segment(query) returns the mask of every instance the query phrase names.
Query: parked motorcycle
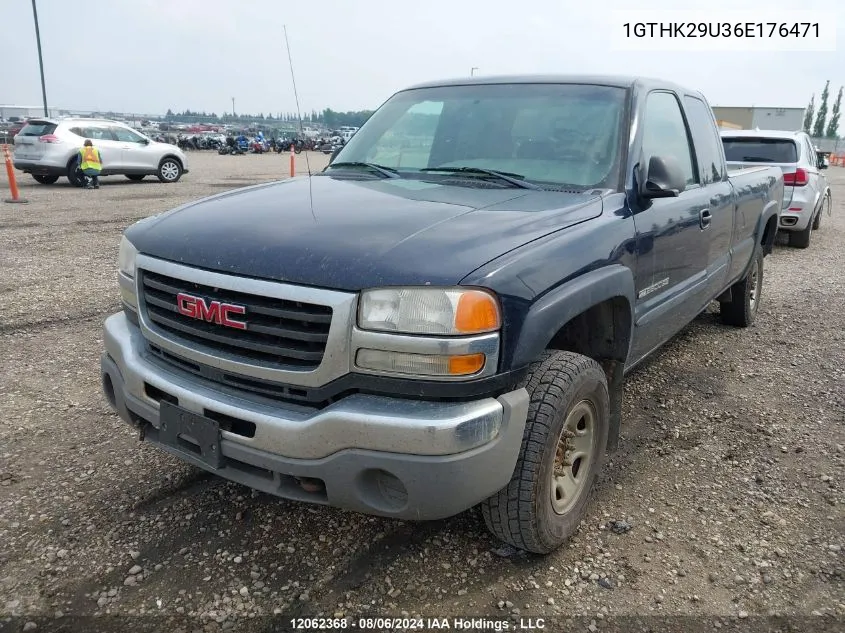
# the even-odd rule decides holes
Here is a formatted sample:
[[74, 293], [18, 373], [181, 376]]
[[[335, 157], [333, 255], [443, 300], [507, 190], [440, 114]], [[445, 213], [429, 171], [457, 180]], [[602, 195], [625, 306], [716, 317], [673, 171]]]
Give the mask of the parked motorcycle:
[[298, 139], [294, 140], [286, 139], [281, 140], [277, 140], [276, 147], [276, 152], [279, 153], [285, 152], [289, 152], [291, 148], [291, 144], [294, 144], [294, 150], [295, 154], [300, 154], [304, 148], [304, 144], [302, 140]]
[[219, 148], [218, 153], [221, 155], [243, 155], [247, 151], [240, 142], [240, 140], [232, 136], [228, 136], [226, 139], [224, 144]]

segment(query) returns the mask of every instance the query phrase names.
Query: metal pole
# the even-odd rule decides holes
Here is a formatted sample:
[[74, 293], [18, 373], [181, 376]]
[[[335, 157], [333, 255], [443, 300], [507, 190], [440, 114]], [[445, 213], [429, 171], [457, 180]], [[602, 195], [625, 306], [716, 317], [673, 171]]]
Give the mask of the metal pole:
[[232, 97], [232, 106], [233, 118], [236, 116], [235, 111], [235, 97]]
[[39, 26], [36, 5], [36, 0], [32, 0], [32, 6], [36, 35], [37, 45], [39, 64], [43, 103], [44, 115], [45, 117], [49, 116], [48, 111], [43, 63]]
[[471, 69], [471, 76], [474, 76], [474, 72], [479, 69], [478, 67], [474, 67], [472, 68]]

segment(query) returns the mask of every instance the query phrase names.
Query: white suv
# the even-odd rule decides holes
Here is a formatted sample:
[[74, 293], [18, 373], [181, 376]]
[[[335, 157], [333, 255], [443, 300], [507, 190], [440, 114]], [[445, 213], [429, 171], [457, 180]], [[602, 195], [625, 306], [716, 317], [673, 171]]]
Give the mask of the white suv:
[[784, 194], [778, 229], [788, 233], [790, 246], [804, 248], [809, 246], [812, 231], [819, 228], [823, 213], [831, 211], [832, 195], [828, 182], [821, 170], [827, 169], [827, 164], [814, 147], [808, 134], [801, 132], [793, 132], [762, 130], [722, 130], [721, 135], [729, 169], [761, 165], [781, 167], [784, 175]]
[[124, 175], [131, 180], [141, 181], [146, 175], [155, 175], [163, 183], [176, 183], [188, 169], [186, 155], [174, 145], [156, 142], [125, 125], [114, 121], [84, 118], [66, 118], [58, 119], [36, 118], [30, 119], [14, 139], [14, 164], [17, 169], [30, 174], [41, 184], [53, 184], [63, 175], [75, 186], [83, 185], [83, 178], [78, 166], [78, 151], [86, 139], [91, 139], [100, 152], [103, 164], [102, 176]]

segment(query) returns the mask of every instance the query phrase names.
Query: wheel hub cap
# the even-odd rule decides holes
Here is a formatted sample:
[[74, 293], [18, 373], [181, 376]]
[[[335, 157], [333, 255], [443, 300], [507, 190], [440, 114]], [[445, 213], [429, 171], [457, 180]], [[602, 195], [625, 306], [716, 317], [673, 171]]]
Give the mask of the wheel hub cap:
[[562, 432], [557, 444], [552, 479], [551, 494], [553, 507], [556, 513], [563, 514], [569, 511], [581, 495], [586, 483], [592, 465], [594, 437], [596, 430], [596, 415], [593, 403], [583, 399], [571, 409], [564, 423]]
[[161, 171], [163, 176], [168, 180], [172, 180], [176, 178], [178, 174], [178, 166], [171, 162], [167, 162], [162, 165]]

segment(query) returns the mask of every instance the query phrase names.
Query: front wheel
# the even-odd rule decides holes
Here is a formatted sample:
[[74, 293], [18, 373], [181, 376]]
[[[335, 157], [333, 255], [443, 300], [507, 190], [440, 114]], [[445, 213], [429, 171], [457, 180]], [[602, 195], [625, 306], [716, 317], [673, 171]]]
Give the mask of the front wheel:
[[158, 169], [157, 176], [160, 181], [164, 183], [174, 183], [178, 181], [182, 174], [182, 166], [176, 159], [170, 158], [166, 158], [161, 161]]
[[38, 183], [46, 185], [54, 184], [60, 177], [56, 175], [43, 175], [33, 174], [33, 177]]
[[481, 511], [489, 531], [504, 542], [532, 553], [547, 554], [562, 546], [577, 529], [585, 514], [594, 483], [603, 461], [609, 432], [609, 396], [605, 373], [597, 362], [585, 356], [569, 352], [546, 351], [539, 360], [532, 364], [525, 385], [530, 397], [529, 409], [520, 452], [512, 478], [507, 486], [481, 503]]
[[720, 303], [720, 315], [723, 323], [740, 327], [748, 327], [754, 323], [758, 311], [762, 289], [764, 256], [761, 248], [757, 247], [754, 253], [753, 260], [745, 277], [734, 284], [731, 288], [731, 300]]

